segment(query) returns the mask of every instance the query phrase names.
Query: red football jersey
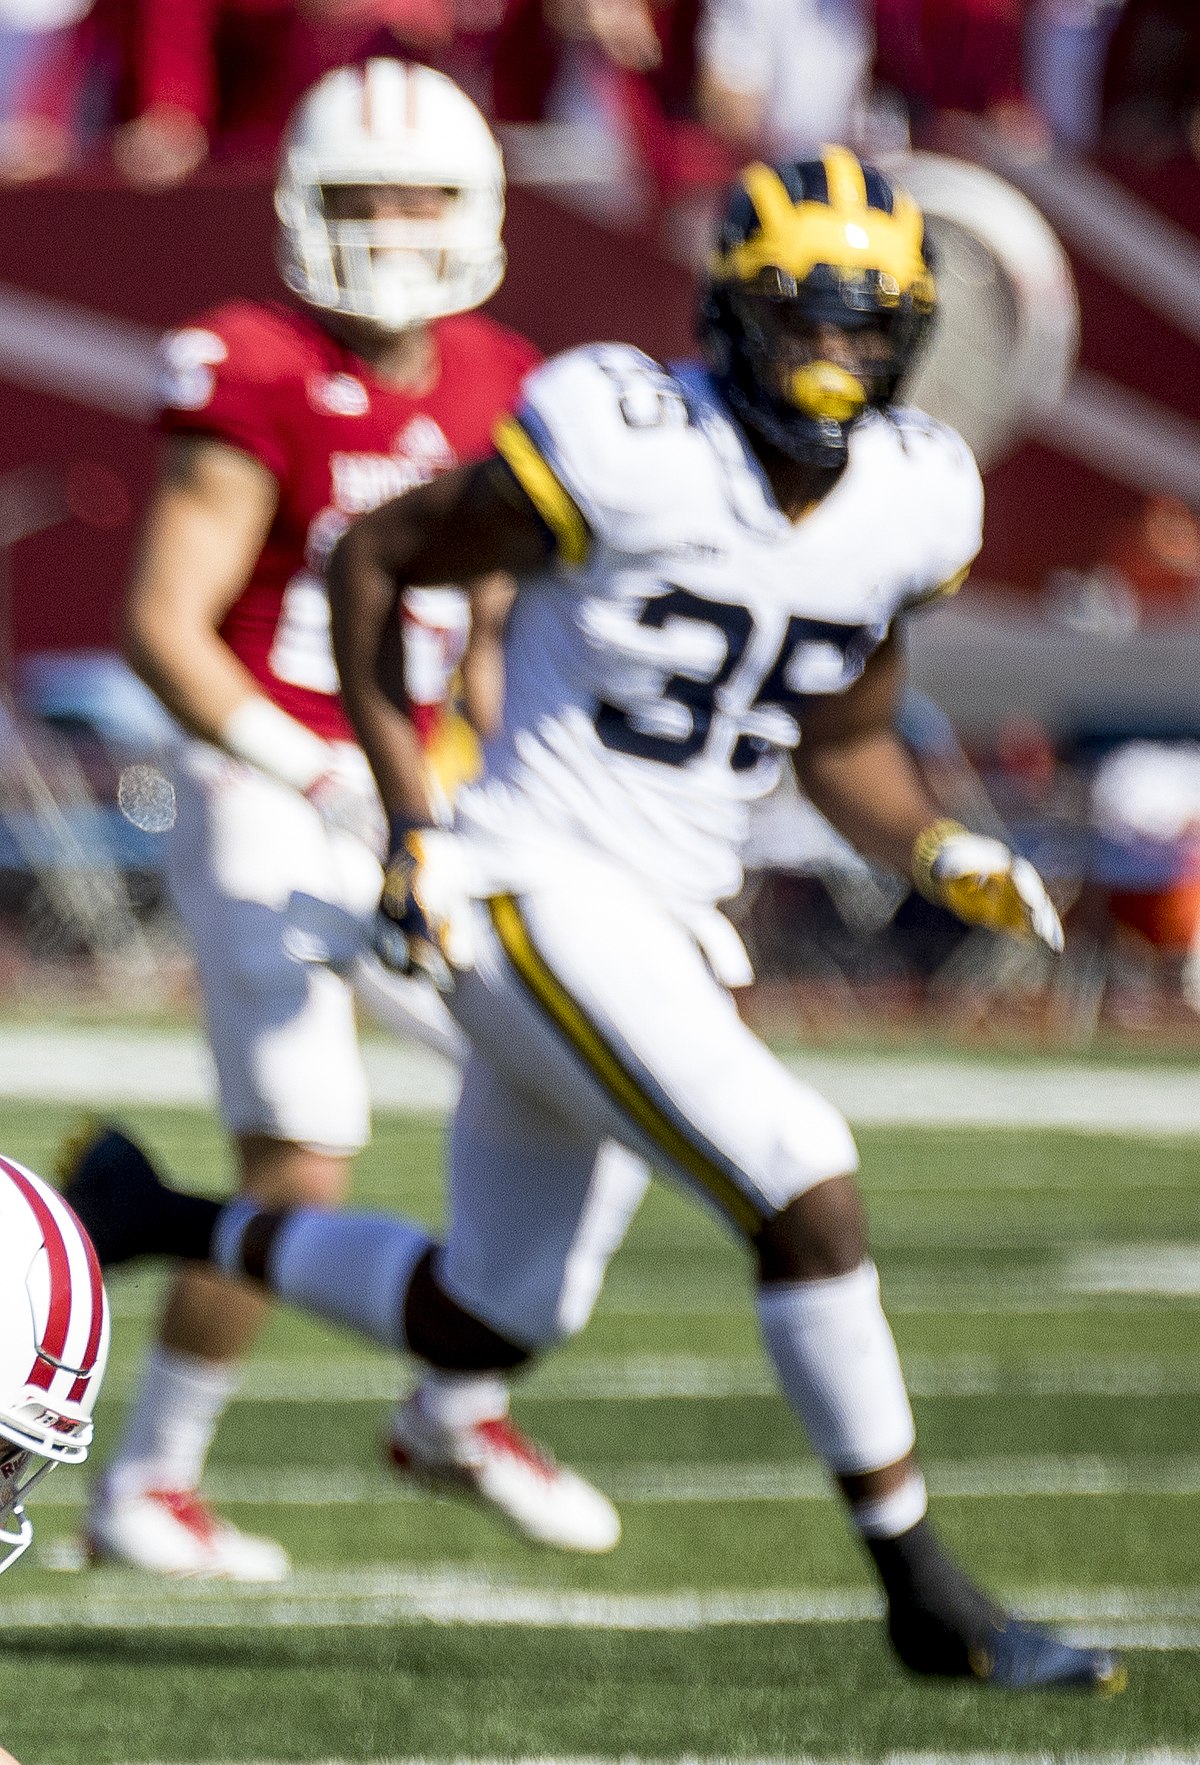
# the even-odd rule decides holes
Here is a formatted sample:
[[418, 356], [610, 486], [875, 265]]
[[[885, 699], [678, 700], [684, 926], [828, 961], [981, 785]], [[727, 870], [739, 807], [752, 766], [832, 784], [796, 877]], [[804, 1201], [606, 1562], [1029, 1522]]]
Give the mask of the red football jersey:
[[261, 460], [279, 483], [279, 502], [273, 525], [244, 592], [225, 617], [220, 633], [271, 700], [327, 740], [355, 739], [339, 702], [322, 571], [337, 540], [352, 518], [455, 465], [487, 455], [497, 417], [514, 408], [522, 379], [541, 358], [529, 342], [477, 312], [451, 317], [433, 324], [439, 363], [436, 383], [429, 392], [413, 397], [377, 381], [367, 363], [339, 343], [307, 312], [239, 301], [225, 305], [164, 339], [163, 423], [168, 433], [209, 435]]

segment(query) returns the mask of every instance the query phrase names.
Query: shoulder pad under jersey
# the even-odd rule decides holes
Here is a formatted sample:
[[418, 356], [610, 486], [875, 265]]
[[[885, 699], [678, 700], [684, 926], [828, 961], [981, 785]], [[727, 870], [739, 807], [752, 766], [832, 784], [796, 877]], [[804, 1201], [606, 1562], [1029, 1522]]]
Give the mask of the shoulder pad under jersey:
[[164, 336], [159, 349], [162, 424], [169, 432], [206, 435], [230, 444], [259, 458], [278, 477], [286, 470], [287, 450], [282, 434], [279, 395], [283, 389], [301, 383], [321, 363], [309, 320], [281, 309], [247, 302], [231, 302]]
[[686, 472], [687, 447], [680, 442], [689, 427], [689, 413], [678, 382], [653, 359], [627, 345], [597, 345], [566, 352], [543, 365], [526, 380], [515, 417], [502, 421], [496, 432], [496, 446], [555, 535], [561, 560], [581, 564], [598, 541], [618, 545], [638, 542], [640, 522], [672, 495], [674, 482]]
[[903, 568], [906, 583], [902, 604], [913, 608], [956, 591], [964, 579], [982, 543], [984, 492], [978, 467], [968, 446], [954, 430], [913, 407], [899, 407], [878, 423], [881, 440], [886, 436], [895, 457], [892, 481], [894, 498], [907, 535]]

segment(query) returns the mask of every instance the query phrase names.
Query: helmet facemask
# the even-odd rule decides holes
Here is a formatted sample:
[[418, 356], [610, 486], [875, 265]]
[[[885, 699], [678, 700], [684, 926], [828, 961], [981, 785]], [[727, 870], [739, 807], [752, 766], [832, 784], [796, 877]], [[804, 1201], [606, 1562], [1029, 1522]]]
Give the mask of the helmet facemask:
[[58, 1463], [78, 1463], [85, 1459], [94, 1434], [90, 1418], [49, 1417], [46, 1411], [36, 1415], [32, 1408], [26, 1416], [18, 1411], [5, 1413], [0, 1419], [0, 1574], [12, 1566], [28, 1548], [33, 1536], [33, 1527], [24, 1510], [24, 1503], [35, 1486]]
[[277, 200], [287, 245], [282, 267], [285, 282], [308, 303], [377, 325], [381, 330], [398, 331], [477, 306], [494, 292], [504, 274], [505, 254], [498, 240], [504, 202], [495, 190], [459, 186], [445, 187], [443, 213], [378, 219], [346, 219], [337, 214], [339, 191], [369, 186], [388, 192], [423, 194], [429, 187], [356, 177], [281, 188]]
[[[923, 343], [934, 311], [934, 288], [915, 205], [904, 207], [883, 179], [841, 149], [827, 149], [823, 161], [778, 168], [750, 167], [731, 202], [700, 312], [699, 332], [710, 364], [737, 419], [778, 451], [801, 463], [835, 469], [845, 464], [852, 427], [871, 409], [887, 409]], [[841, 339], [832, 351], [817, 341], [823, 327], [838, 332]], [[814, 185], [825, 194], [814, 200]]]

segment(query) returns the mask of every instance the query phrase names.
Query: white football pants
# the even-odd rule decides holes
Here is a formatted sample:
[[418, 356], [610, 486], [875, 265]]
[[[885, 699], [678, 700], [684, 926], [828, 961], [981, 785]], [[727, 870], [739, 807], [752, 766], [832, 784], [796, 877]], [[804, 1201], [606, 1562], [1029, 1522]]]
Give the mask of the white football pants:
[[[729, 996], [714, 980], [691, 936], [631, 880], [603, 864], [588, 862], [566, 879], [478, 904], [479, 961], [458, 982], [450, 1007], [472, 1044], [451, 1137], [448, 1233], [438, 1277], [453, 1298], [508, 1339], [532, 1349], [576, 1328], [580, 1308], [589, 1309], [637, 1201], [632, 1180], [606, 1198], [603, 1147], [613, 1140], [681, 1181], [747, 1237], [792, 1200], [822, 1180], [857, 1169], [857, 1151], [842, 1115], [787, 1070], [740, 1020]], [[587, 1265], [587, 1279], [572, 1286], [572, 1258]]]
[[[354, 1000], [359, 981], [369, 1007], [386, 991], [387, 1026], [453, 1059], [461, 1055], [461, 1038], [440, 1000], [424, 982], [389, 979], [386, 989], [375, 987], [371, 959], [353, 960], [378, 901], [383, 873], [373, 853], [353, 835], [328, 826], [301, 795], [202, 742], [182, 743], [173, 768], [179, 817], [169, 839], [167, 880], [194, 947], [219, 1085], [222, 1118], [232, 1134], [256, 1134], [349, 1155], [365, 1145], [370, 1127], [367, 1087], [358, 1045]], [[321, 947], [339, 942], [354, 988], [320, 958]], [[364, 792], [374, 790], [363, 758]]]

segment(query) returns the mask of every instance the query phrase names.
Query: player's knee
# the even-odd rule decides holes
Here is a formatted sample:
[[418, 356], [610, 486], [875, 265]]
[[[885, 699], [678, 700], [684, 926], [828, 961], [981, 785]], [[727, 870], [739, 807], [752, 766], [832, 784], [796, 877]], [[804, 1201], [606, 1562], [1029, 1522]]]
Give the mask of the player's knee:
[[460, 1372], [508, 1372], [525, 1364], [532, 1351], [501, 1335], [483, 1320], [468, 1312], [444, 1291], [437, 1279], [435, 1269], [437, 1247], [431, 1247], [415, 1266], [405, 1294], [403, 1317], [404, 1340], [412, 1353], [440, 1370]]
[[753, 1240], [762, 1282], [779, 1283], [833, 1278], [855, 1270], [868, 1255], [865, 1215], [855, 1178], [848, 1174], [829, 1179], [802, 1193], [765, 1223]]
[[349, 1154], [338, 1150], [323, 1150], [261, 1135], [246, 1135], [239, 1139], [242, 1193], [268, 1208], [291, 1208], [300, 1207], [335, 1208], [343, 1202], [348, 1190], [351, 1166]]

